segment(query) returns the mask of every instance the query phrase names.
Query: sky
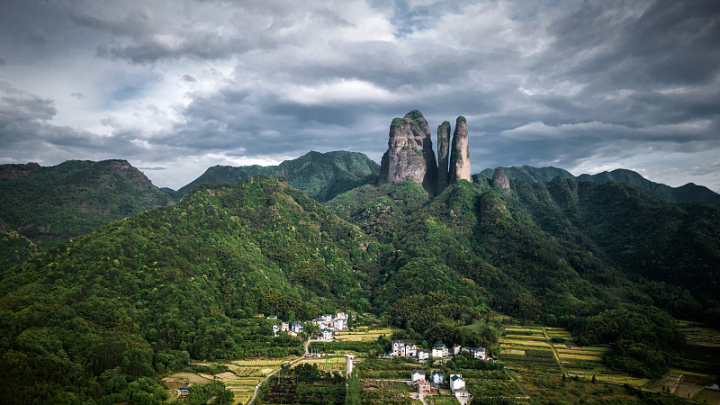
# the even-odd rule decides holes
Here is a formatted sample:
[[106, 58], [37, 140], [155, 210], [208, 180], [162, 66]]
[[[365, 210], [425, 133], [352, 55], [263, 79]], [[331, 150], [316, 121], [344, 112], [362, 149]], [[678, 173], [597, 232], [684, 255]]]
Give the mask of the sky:
[[276, 164], [312, 151], [347, 150], [361, 152], [378, 162], [387, 147], [390, 122], [415, 108], [423, 112], [432, 130], [446, 120], [454, 123], [459, 114], [467, 118], [473, 174], [489, 167], [521, 165], [562, 167], [576, 175], [620, 168], [635, 170], [650, 180], [676, 186], [692, 182], [720, 191], [720, 0], [580, 1], [559, 0], [473, 1], [398, 0], [394, 1], [155, 0], [62, 0], [26, 1], [0, 0], [0, 163], [38, 163], [52, 166], [67, 160], [127, 159], [160, 187], [180, 188], [214, 165]]

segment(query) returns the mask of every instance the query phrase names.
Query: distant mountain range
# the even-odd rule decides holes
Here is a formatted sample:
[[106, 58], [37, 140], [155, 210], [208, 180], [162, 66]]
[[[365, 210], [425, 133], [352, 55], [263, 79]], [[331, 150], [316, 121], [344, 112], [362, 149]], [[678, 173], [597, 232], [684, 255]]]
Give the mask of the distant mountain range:
[[[635, 171], [624, 169], [617, 169], [610, 172], [605, 171], [594, 175], [584, 174], [576, 177], [566, 170], [550, 166], [539, 168], [529, 166], [515, 167], [502, 167], [509, 178], [525, 181], [530, 184], [537, 182], [546, 183], [557, 177], [582, 181], [590, 181], [602, 184], [612, 181], [625, 183], [637, 189], [666, 201], [676, 203], [699, 202], [720, 206], [720, 194], [716, 193], [704, 186], [691, 183], [678, 187], [672, 187], [664, 184], [652, 182]], [[496, 170], [488, 168], [480, 173], [490, 180]]]
[[171, 194], [176, 200], [190, 192], [196, 185], [204, 183], [213, 184], [229, 183], [234, 184], [256, 175], [263, 175], [286, 178], [290, 186], [298, 189], [317, 201], [324, 202], [339, 194], [357, 187], [369, 181], [373, 181], [372, 177], [377, 176], [380, 166], [362, 153], [342, 151], [337, 151], [322, 153], [312, 151], [296, 159], [286, 160], [276, 166], [212, 166], [202, 175], [195, 180]]

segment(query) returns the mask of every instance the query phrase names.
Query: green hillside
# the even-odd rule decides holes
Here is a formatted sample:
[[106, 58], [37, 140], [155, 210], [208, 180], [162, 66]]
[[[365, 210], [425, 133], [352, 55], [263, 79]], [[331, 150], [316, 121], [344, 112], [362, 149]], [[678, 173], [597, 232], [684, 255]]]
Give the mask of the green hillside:
[[[420, 187], [410, 181], [374, 188], [368, 185], [337, 197], [328, 203], [370, 235], [394, 246], [394, 251], [378, 258], [385, 264], [373, 286], [373, 303], [379, 313], [385, 312], [396, 325], [423, 332], [411, 337], [457, 343], [466, 338], [457, 327], [493, 308], [527, 320], [538, 319], [548, 324], [568, 327], [584, 344], [622, 342], [617, 351], [611, 351], [606, 360], [616, 367], [642, 375], [657, 375], [667, 369], [668, 355], [683, 347], [683, 338], [667, 315], [647, 304], [651, 299], [647, 294], [637, 292], [637, 286], [599, 256], [578, 246], [550, 236], [537, 226], [525, 212], [514, 209], [486, 184], [462, 182], [451, 186], [433, 200], [423, 199]], [[474, 336], [474, 342], [488, 344], [487, 340]], [[632, 345], [637, 351], [626, 351], [623, 345]], [[348, 201], [359, 201], [355, 207], [348, 206]], [[655, 361], [645, 362], [650, 352]]]
[[153, 185], [144, 174], [124, 160], [108, 160], [100, 162], [84, 161], [67, 161], [57, 166], [43, 167], [36, 164], [18, 165], [0, 165], [0, 193], [3, 197], [0, 206], [0, 230], [15, 231], [32, 240], [44, 249], [51, 247], [63, 240], [90, 233], [106, 223], [143, 212], [148, 209], [173, 204], [172, 199]]
[[720, 209], [704, 204], [673, 204], [651, 196], [623, 183], [611, 182], [603, 184], [556, 178], [546, 184], [540, 183], [529, 184], [512, 179], [512, 192], [503, 195], [503, 199], [512, 210], [525, 213], [544, 230], [558, 238], [584, 248], [645, 285], [645, 289], [655, 300], [655, 304], [665, 306], [677, 316], [700, 316], [702, 311], [708, 311], [705, 318], [717, 320], [718, 295], [720, 274]]
[[223, 166], [213, 166], [197, 179], [180, 189], [174, 194], [179, 199], [193, 189], [197, 184], [204, 183], [216, 184], [221, 183], [237, 183], [256, 175], [264, 175], [286, 178], [290, 186], [298, 189], [317, 201], [326, 201], [339, 194], [357, 187], [367, 182], [369, 176], [377, 175], [379, 171], [379, 165], [361, 153], [341, 151], [322, 153], [312, 151], [299, 158], [285, 161], [277, 166], [243, 166], [239, 167]]
[[[525, 165], [521, 167], [511, 166], [513, 167], [503, 167], [503, 169], [509, 178], [521, 180], [530, 183], [540, 182], [545, 183], [557, 177], [566, 178], [576, 178], [571, 173], [563, 169], [550, 166], [539, 168]], [[492, 180], [495, 169], [486, 168], [480, 174]]]
[[[577, 177], [563, 169], [556, 168], [551, 166], [539, 168], [528, 166], [514, 167], [502, 167], [509, 178], [523, 181], [531, 184], [537, 182], [546, 183], [558, 177], [580, 181], [589, 181], [602, 184], [609, 182], [622, 182], [653, 196], [669, 202], [677, 203], [701, 202], [720, 207], [720, 195], [705, 187], [691, 183], [678, 187], [673, 187], [663, 184], [650, 181], [636, 172], [625, 169], [617, 169], [610, 172], [605, 171], [594, 175], [584, 174]], [[480, 174], [488, 179], [492, 179], [495, 169], [483, 169]], [[479, 175], [474, 175], [477, 180]]]
[[[368, 294], [365, 274], [359, 270], [382, 246], [300, 192], [273, 178], [255, 177], [238, 186], [200, 186], [174, 207], [152, 209], [133, 218], [110, 223], [89, 236], [79, 237], [7, 271], [0, 284], [0, 317], [3, 321], [0, 350], [0, 390], [11, 403], [31, 403], [35, 398], [44, 402], [58, 395], [84, 402], [91, 398], [107, 404], [142, 390], [156, 397], [151, 379], [143, 389], [126, 384], [118, 388], [115, 375], [128, 382], [154, 377], [156, 372], [187, 363], [186, 355], [196, 359], [234, 358], [257, 355], [284, 356], [301, 342], [294, 339], [272, 339], [271, 323], [253, 318], [257, 312], [277, 314], [283, 318], [305, 320], [326, 310], [325, 306], [361, 306]], [[370, 245], [364, 250], [360, 248], [362, 241]]]
[[[234, 359], [260, 356], [285, 357], [302, 344], [291, 337], [272, 338], [271, 321], [256, 317], [258, 313], [278, 315], [282, 320], [307, 320], [337, 308], [364, 313], [405, 330], [397, 336], [419, 342], [498, 347], [498, 332], [485, 320], [493, 309], [521, 320], [566, 328], [581, 345], [610, 344], [602, 359], [605, 366], [646, 378], [660, 377], [683, 349], [686, 339], [666, 311], [705, 314], [715, 309], [702, 288], [677, 287], [673, 278], [662, 284], [632, 270], [655, 254], [654, 268], [664, 269], [658, 259], [671, 261], [670, 255], [678, 255], [687, 272], [715, 272], [709, 261], [716, 245], [715, 209], [706, 205], [673, 205], [620, 183], [599, 184], [558, 178], [546, 184], [512, 180], [513, 191], [494, 190], [485, 182], [458, 182], [433, 197], [412, 181], [377, 186], [365, 185], [334, 197], [323, 206], [278, 178], [257, 175], [237, 184], [200, 184], [174, 206], [157, 208], [104, 226], [92, 234], [75, 238], [7, 270], [0, 282], [0, 389], [11, 403], [93, 402], [100, 404], [131, 402], [160, 403], [164, 398], [157, 376], [186, 366], [190, 360]], [[660, 240], [659, 228], [684, 230]], [[370, 343], [376, 354], [385, 349], [385, 338]], [[646, 240], [658, 248], [637, 243]]]

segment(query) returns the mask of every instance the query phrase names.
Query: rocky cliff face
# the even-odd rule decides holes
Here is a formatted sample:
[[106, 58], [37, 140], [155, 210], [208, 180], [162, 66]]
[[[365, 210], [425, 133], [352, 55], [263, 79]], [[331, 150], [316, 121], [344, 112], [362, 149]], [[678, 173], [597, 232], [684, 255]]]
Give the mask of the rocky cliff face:
[[451, 158], [449, 168], [449, 182], [454, 183], [462, 179], [472, 182], [471, 171], [470, 173], [471, 165], [469, 150], [468, 134], [466, 121], [464, 117], [459, 116], [456, 121], [456, 126], [452, 141]]
[[448, 184], [448, 171], [450, 138], [451, 126], [448, 121], [444, 121], [437, 129], [438, 164], [438, 188], [440, 189]]
[[493, 174], [492, 183], [493, 188], [498, 189], [504, 189], [510, 191], [511, 189], [510, 183], [508, 177], [502, 168], [497, 168]]
[[410, 179], [421, 185], [426, 189], [433, 189], [437, 186], [438, 172], [437, 165], [433, 149], [429, 127], [421, 112], [414, 109], [402, 118], [395, 118], [392, 122], [389, 135], [388, 148], [382, 159], [380, 173], [380, 181], [391, 183], [398, 182]]

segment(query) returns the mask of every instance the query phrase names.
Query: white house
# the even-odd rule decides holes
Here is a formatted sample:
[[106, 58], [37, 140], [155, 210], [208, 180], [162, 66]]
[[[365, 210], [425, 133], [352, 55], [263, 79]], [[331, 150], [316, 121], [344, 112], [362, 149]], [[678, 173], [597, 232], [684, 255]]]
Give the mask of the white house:
[[445, 376], [443, 371], [435, 370], [433, 370], [430, 375], [430, 381], [433, 385], [438, 386], [439, 386], [445, 383]]
[[426, 349], [417, 349], [416, 352], [418, 361], [423, 361], [429, 359], [430, 355], [430, 350]]
[[463, 389], [465, 389], [465, 383], [463, 379], [461, 374], [451, 374], [450, 377], [450, 388], [453, 393], [453, 394], [457, 391]]
[[336, 315], [336, 319], [342, 319], [346, 320], [348, 315], [343, 312], [338, 312]]
[[334, 322], [334, 329], [338, 331], [342, 331], [342, 330], [346, 329], [346, 321], [343, 319], [336, 319]]
[[325, 314], [321, 316], [324, 322], [329, 323], [332, 321], [333, 317], [333, 316], [329, 314]]
[[319, 333], [319, 337], [324, 340], [330, 341], [332, 338], [333, 331], [329, 329], [321, 329]]
[[277, 318], [278, 320], [277, 315], [271, 315], [266, 318], [272, 320], [277, 320]]
[[482, 359], [484, 360], [486, 356], [486, 352], [485, 348], [481, 347], [480, 347], [473, 349], [473, 357], [477, 359]]
[[275, 337], [277, 337], [280, 330], [280, 325], [276, 324], [275, 323], [272, 327], [273, 331]]
[[456, 344], [452, 347], [451, 352], [451, 354], [454, 356], [458, 355], [461, 351], [462, 347], [460, 345]]
[[419, 380], [424, 380], [425, 378], [425, 374], [424, 370], [419, 369], [415, 369], [411, 371], [411, 382], [414, 383]]
[[291, 323], [290, 327], [292, 332], [296, 333], [300, 333], [303, 332], [304, 328], [304, 324], [303, 322], [295, 321]]
[[392, 341], [392, 343], [390, 355], [393, 356], [403, 356], [405, 351], [405, 345], [404, 341]]
[[432, 357], [443, 357], [443, 358], [448, 356], [448, 349], [446, 345], [442, 343], [438, 344], [432, 348]]
[[284, 332], [288, 332], [289, 330], [289, 323], [287, 322], [282, 322], [281, 326], [281, 330]]
[[417, 348], [415, 343], [413, 343], [409, 342], [405, 344], [404, 353], [405, 357], [416, 357], [416, 354]]

